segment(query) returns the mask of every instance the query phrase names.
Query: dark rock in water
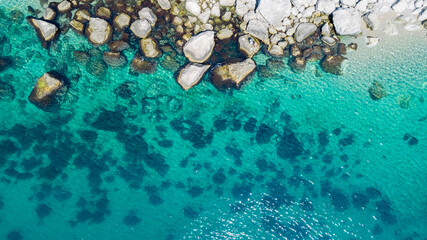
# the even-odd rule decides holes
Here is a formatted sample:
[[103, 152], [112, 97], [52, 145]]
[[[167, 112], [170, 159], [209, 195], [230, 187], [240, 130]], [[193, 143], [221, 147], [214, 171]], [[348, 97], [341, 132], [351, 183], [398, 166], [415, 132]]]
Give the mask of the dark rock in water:
[[114, 92], [121, 98], [125, 99], [129, 99], [133, 97], [134, 97], [138, 90], [138, 82], [134, 81], [128, 81], [130, 82], [125, 82], [121, 84], [118, 88], [116, 88]]
[[251, 117], [244, 125], [243, 129], [244, 131], [249, 133], [253, 133], [255, 132], [257, 120], [255, 118]]
[[118, 52], [104, 52], [102, 56], [103, 59], [105, 63], [111, 67], [115, 68], [119, 68], [124, 67], [127, 63], [126, 57], [120, 53]]
[[258, 144], [265, 144], [269, 142], [270, 142], [271, 137], [274, 135], [274, 129], [270, 128], [269, 126], [265, 124], [261, 124], [258, 129], [255, 138]]
[[150, 194], [149, 196], [149, 200], [150, 204], [154, 205], [155, 206], [161, 205], [164, 201], [158, 194]]
[[213, 126], [214, 124], [214, 126], [217, 131], [222, 131], [226, 130], [227, 126], [227, 120], [225, 119], [216, 119], [214, 122]]
[[378, 81], [374, 80], [371, 87], [368, 90], [370, 96], [372, 100], [378, 100], [382, 98], [387, 96], [388, 94], [383, 84]]
[[129, 227], [134, 227], [140, 223], [141, 219], [137, 216], [135, 214], [132, 210], [125, 218], [124, 216], [123, 222]]
[[193, 219], [197, 218], [199, 216], [199, 212], [195, 211], [192, 207], [188, 206], [183, 209], [184, 216], [188, 218]]
[[105, 109], [101, 109], [101, 111], [98, 116], [96, 120], [92, 123], [92, 126], [96, 128], [101, 130], [112, 131], [120, 131], [125, 129], [124, 116], [122, 113], [114, 111], [110, 111]]
[[413, 146], [418, 144], [418, 139], [414, 137], [411, 137], [409, 141], [408, 140], [408, 145]]
[[214, 183], [219, 185], [224, 183], [226, 179], [226, 178], [225, 174], [221, 171], [217, 171], [212, 177], [212, 180]]
[[396, 216], [390, 213], [386, 212], [380, 212], [380, 217], [381, 221], [382, 221], [387, 224], [392, 225], [397, 223], [397, 219]]
[[194, 186], [190, 188], [187, 192], [187, 194], [191, 196], [193, 198], [200, 196], [203, 192], [204, 190], [203, 188], [196, 186]]
[[392, 210], [391, 206], [389, 202], [385, 200], [381, 200], [377, 202], [376, 203], [376, 209], [380, 212], [388, 213], [392, 211]]
[[161, 66], [167, 70], [174, 72], [178, 71], [178, 70], [180, 67], [179, 63], [175, 60], [176, 59], [172, 57], [168, 55], [167, 55], [160, 64]]
[[342, 74], [341, 67], [342, 62], [347, 59], [345, 57], [338, 55], [327, 55], [321, 62], [321, 66], [324, 71], [335, 75], [340, 75]]
[[11, 57], [0, 56], [0, 72], [4, 71], [13, 65], [13, 61]]
[[322, 158], [322, 162], [327, 164], [331, 164], [332, 163], [332, 159], [333, 159], [332, 155], [324, 155]]
[[304, 150], [303, 145], [295, 136], [292, 132], [288, 134], [288, 133], [284, 132], [281, 138], [277, 145], [277, 154], [280, 158], [285, 159], [293, 159], [298, 156], [302, 154]]
[[47, 204], [41, 203], [43, 204], [39, 204], [36, 209], [36, 212], [39, 218], [42, 219], [50, 215], [52, 211], [52, 210]]
[[81, 130], [83, 131], [78, 131], [79, 136], [80, 134], [81, 139], [89, 143], [95, 143], [98, 137], [98, 133], [94, 131], [88, 130]]
[[11, 231], [6, 235], [6, 239], [9, 240], [22, 240], [23, 238], [23, 237], [20, 232], [17, 231], [17, 230], [13, 230]]
[[345, 147], [350, 145], [354, 143], [355, 142], [354, 137], [354, 136], [355, 135], [351, 134], [346, 137], [339, 140], [339, 145]]
[[291, 68], [294, 72], [301, 72], [305, 70], [306, 64], [306, 59], [302, 57], [294, 57], [296, 58], [291, 58], [288, 63]]
[[325, 146], [329, 143], [329, 139], [328, 135], [326, 131], [323, 131], [319, 133], [318, 136], [318, 140], [320, 145], [324, 147]]
[[108, 70], [108, 66], [107, 65], [102, 59], [94, 58], [92, 57], [86, 66], [86, 69], [89, 73], [98, 78], [101, 79], [105, 78]]
[[74, 61], [81, 65], [85, 65], [89, 62], [91, 57], [90, 54], [84, 51], [74, 51], [73, 53], [73, 57]]
[[252, 189], [251, 191], [251, 186], [247, 184], [235, 184], [232, 189], [232, 192], [231, 192], [233, 196], [236, 200], [247, 200], [250, 196]]
[[383, 233], [383, 231], [380, 225], [378, 224], [376, 224], [373, 229], [372, 232], [374, 235], [381, 235], [379, 234]]
[[169, 148], [173, 147], [173, 141], [169, 140], [162, 140], [157, 142], [160, 147]]
[[28, 172], [42, 165], [43, 163], [43, 161], [41, 159], [33, 157], [29, 158], [27, 158], [22, 160], [20, 164], [24, 169], [24, 170]]
[[410, 134], [406, 133], [405, 133], [403, 137], [404, 142], [405, 141], [408, 141], [411, 136]]
[[342, 191], [337, 189], [335, 189], [330, 192], [330, 197], [332, 205], [336, 210], [341, 212], [347, 210], [350, 206], [348, 199]]
[[4, 140], [0, 142], [0, 151], [2, 155], [7, 155], [5, 156], [15, 153], [17, 150], [18, 152], [18, 148], [15, 143], [16, 142], [14, 142], [10, 140]]
[[369, 198], [364, 195], [365, 194], [359, 193], [353, 193], [352, 198], [352, 202], [354, 207], [357, 208], [362, 208], [366, 207], [366, 206], [369, 202]]
[[142, 56], [138, 54], [136, 54], [130, 64], [130, 67], [133, 72], [147, 74], [151, 74], [155, 72], [157, 67], [157, 66], [156, 62], [152, 61], [150, 61]]
[[342, 129], [341, 128], [337, 128], [333, 130], [333, 134], [337, 136], [339, 136], [341, 133]]
[[169, 165], [167, 165], [165, 160], [164, 156], [161, 155], [157, 153], [153, 153], [144, 157], [144, 161], [148, 167], [149, 167], [155, 170], [159, 175], [164, 176], [167, 172], [169, 169]]
[[119, 41], [113, 41], [108, 44], [108, 46], [112, 52], [120, 52], [125, 50], [129, 48], [130, 48], [130, 46], [127, 42], [122, 40], [117, 40]]
[[52, 111], [56, 110], [59, 106], [59, 98], [65, 94], [68, 89], [68, 83], [65, 77], [55, 71], [51, 71], [46, 73], [38, 79], [36, 84], [30, 94], [28, 100], [33, 104], [40, 109], [44, 111]]
[[66, 190], [59, 186], [57, 186], [53, 189], [54, 193], [53, 194], [55, 199], [62, 202], [67, 200], [71, 198], [72, 197], [72, 193], [71, 192]]

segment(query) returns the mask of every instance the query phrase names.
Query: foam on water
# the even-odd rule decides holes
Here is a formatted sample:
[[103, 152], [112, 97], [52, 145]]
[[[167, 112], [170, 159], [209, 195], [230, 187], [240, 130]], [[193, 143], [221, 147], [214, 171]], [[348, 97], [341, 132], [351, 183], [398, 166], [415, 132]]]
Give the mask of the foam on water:
[[[317, 63], [308, 63], [306, 72], [295, 74], [283, 61], [283, 67], [273, 68], [269, 65], [268, 79], [256, 74], [238, 91], [222, 92], [215, 90], [206, 76], [198, 86], [185, 93], [176, 83], [172, 73], [159, 66], [155, 74], [129, 75], [129, 68], [108, 70], [106, 78], [98, 79], [89, 74], [85, 68], [71, 61], [70, 52], [89, 48], [86, 40], [70, 31], [49, 51], [42, 49], [32, 29], [24, 22], [18, 24], [2, 20], [2, 34], [10, 38], [3, 46], [2, 55], [17, 57], [14, 66], [0, 73], [0, 80], [14, 86], [15, 99], [1, 101], [0, 128], [1, 159], [5, 159], [1, 168], [0, 235], [13, 239], [62, 239], [365, 239], [423, 239], [427, 237], [426, 206], [427, 193], [425, 189], [427, 164], [425, 85], [427, 73], [427, 47], [425, 35], [413, 33], [382, 41], [374, 48], [363, 47], [363, 39], [348, 39], [344, 41], [359, 41], [359, 50], [348, 53], [343, 75], [338, 77], [322, 72]], [[70, 92], [58, 113], [45, 113], [26, 100], [36, 79], [53, 68], [60, 68], [62, 63], [67, 65], [66, 76], [72, 80]], [[374, 80], [384, 83], [389, 95], [378, 101], [371, 101], [368, 90]], [[134, 93], [127, 100], [118, 96], [115, 89], [127, 81], [134, 83]], [[267, 56], [260, 54], [255, 57], [259, 67], [266, 64]], [[102, 130], [110, 119], [117, 131]], [[8, 10], [16, 4], [11, 1], [0, 4]], [[403, 98], [409, 99], [405, 104], [399, 104]], [[110, 116], [96, 121], [102, 114]], [[24, 12], [26, 4], [17, 7]], [[74, 74], [82, 76], [77, 81]]]

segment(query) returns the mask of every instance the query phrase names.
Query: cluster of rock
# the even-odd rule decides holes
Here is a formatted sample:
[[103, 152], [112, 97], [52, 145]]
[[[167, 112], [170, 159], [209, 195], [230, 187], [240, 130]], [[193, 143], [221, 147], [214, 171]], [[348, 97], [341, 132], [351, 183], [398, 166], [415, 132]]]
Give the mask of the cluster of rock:
[[[339, 35], [360, 35], [364, 25], [373, 30], [382, 30], [389, 34], [396, 34], [397, 29], [395, 23], [380, 21], [386, 14], [393, 13], [400, 23], [405, 23], [404, 28], [411, 31], [420, 28], [427, 18], [427, 0], [399, 0], [395, 1], [359, 0], [177, 0], [104, 1], [82, 0], [64, 0], [60, 2], [52, 2], [47, 5], [41, 19], [34, 16], [26, 18], [34, 28], [44, 47], [71, 29], [84, 36], [96, 47], [107, 45], [109, 50], [102, 53], [102, 63], [98, 61], [90, 61], [90, 57], [86, 52], [74, 52], [75, 60], [83, 63], [90, 69], [104, 69], [103, 63], [113, 68], [124, 67], [128, 62], [122, 51], [134, 50], [134, 57], [130, 63], [130, 69], [136, 73], [153, 73], [156, 69], [157, 59], [166, 54], [163, 61], [165, 68], [174, 70], [178, 64], [174, 59], [181, 50], [189, 62], [177, 74], [176, 81], [185, 91], [198, 84], [206, 73], [211, 69], [211, 82], [219, 89], [233, 87], [238, 88], [257, 68], [256, 63], [251, 58], [261, 50], [262, 45], [266, 45], [266, 52], [274, 57], [290, 57], [289, 64], [295, 72], [304, 70], [307, 61], [316, 61], [320, 59], [323, 70], [337, 75], [341, 74], [341, 64], [348, 49], [356, 49], [358, 45], [352, 44], [347, 46], [340, 42]], [[224, 50], [226, 45], [234, 44], [238, 46], [239, 53], [234, 55]], [[378, 42], [378, 38], [369, 36], [368, 45], [373, 46]]]

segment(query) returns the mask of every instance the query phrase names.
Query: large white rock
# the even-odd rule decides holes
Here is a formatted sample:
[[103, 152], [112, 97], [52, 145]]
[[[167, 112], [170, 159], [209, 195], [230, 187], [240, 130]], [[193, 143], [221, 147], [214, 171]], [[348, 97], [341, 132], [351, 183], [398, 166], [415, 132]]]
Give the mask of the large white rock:
[[333, 12], [333, 19], [332, 17], [334, 27], [336, 31], [339, 35], [356, 35], [360, 33], [361, 31], [361, 18], [358, 12], [354, 9], [346, 8], [348, 9], [339, 9]]
[[326, 14], [330, 14], [336, 9], [337, 5], [338, 2], [335, 0], [318, 0], [316, 7], [316, 11], [317, 10]]
[[236, 6], [235, 13], [239, 16], [243, 17], [244, 15], [250, 11], [256, 10], [255, 9], [256, 4], [256, 0], [236, 0]]
[[400, 13], [404, 11], [408, 8], [408, 3], [404, 0], [400, 0], [396, 1], [392, 6], [392, 8], [396, 13]]
[[151, 30], [151, 26], [150, 22], [146, 19], [141, 19], [134, 21], [131, 26], [130, 29], [135, 35], [136, 36], [140, 38], [144, 38], [148, 36], [150, 34]]
[[237, 0], [220, 0], [219, 2], [221, 6], [234, 6], [236, 1]]
[[54, 24], [41, 20], [35, 19], [31, 19], [32, 23], [32, 24], [39, 34], [41, 40], [46, 41], [52, 41], [55, 37], [59, 30]]
[[260, 45], [258, 41], [250, 36], [248, 35], [242, 35], [244, 36], [240, 36], [238, 40], [239, 46], [240, 51], [244, 53], [248, 58], [252, 58], [260, 49]]
[[302, 23], [300, 24], [299, 24], [296, 30], [294, 37], [297, 42], [301, 42], [315, 32], [316, 32], [317, 28], [317, 26], [312, 23]]
[[155, 26], [155, 25], [157, 21], [157, 17], [153, 11], [150, 8], [146, 7], [144, 8], [142, 8], [138, 13], [140, 19], [145, 19], [152, 25], [150, 26]]
[[350, 7], [354, 7], [356, 4], [356, 0], [342, 0], [340, 1], [342, 5], [345, 5]]
[[192, 36], [188, 42], [184, 45], [183, 50], [185, 55], [189, 60], [189, 61], [197, 63], [202, 63], [208, 60], [212, 53], [213, 49], [215, 45], [214, 36], [214, 31], [203, 31], [196, 35]]
[[95, 45], [102, 45], [108, 42], [110, 39], [112, 35], [112, 28], [109, 24], [108, 22], [103, 19], [99, 18], [91, 18], [87, 29], [86, 34], [89, 40]]
[[193, 87], [198, 84], [207, 70], [209, 69], [210, 65], [205, 65], [197, 63], [190, 63], [184, 67], [180, 72], [177, 79], [177, 83], [185, 90], [187, 90]]
[[158, 3], [163, 10], [169, 10], [171, 8], [171, 4], [169, 0], [157, 0]]
[[290, 15], [292, 6], [290, 0], [260, 0], [260, 2], [256, 10], [257, 13], [261, 13], [264, 18], [272, 25], [280, 25], [282, 20]]
[[196, 16], [198, 16], [201, 12], [202, 9], [197, 0], [187, 0], [185, 6], [186, 10]]
[[427, 2], [426, 5], [423, 10], [424, 11], [420, 12], [419, 16], [418, 17], [418, 21], [423, 21], [427, 19]]
[[220, 64], [214, 67], [211, 77], [212, 83], [218, 88], [223, 89], [221, 88], [235, 87], [237, 88], [241, 86], [244, 81], [256, 68], [256, 64], [254, 60], [249, 58], [245, 60], [240, 62], [224, 64]]
[[371, 30], [378, 30], [380, 27], [380, 22], [377, 14], [372, 12], [369, 12], [363, 16], [363, 19], [367, 25]]
[[269, 41], [268, 36], [269, 38], [268, 27], [269, 29], [269, 25], [268, 23], [257, 19], [254, 19], [249, 21], [246, 28], [246, 32], [251, 35], [263, 41], [263, 42], [267, 42]]
[[210, 17], [211, 12], [210, 9], [207, 9], [204, 11], [199, 15], [198, 14], [198, 19], [204, 24], [206, 24]]

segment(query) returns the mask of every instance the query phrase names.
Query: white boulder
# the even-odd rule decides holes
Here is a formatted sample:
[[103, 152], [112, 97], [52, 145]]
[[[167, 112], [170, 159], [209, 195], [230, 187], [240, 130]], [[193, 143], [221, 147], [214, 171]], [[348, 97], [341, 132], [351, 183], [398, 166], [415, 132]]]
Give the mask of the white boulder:
[[150, 22], [146, 19], [139, 19], [135, 21], [134, 21], [131, 26], [130, 29], [134, 34], [136, 36], [140, 38], [144, 38], [148, 36], [150, 34], [151, 30], [151, 26]]
[[52, 41], [56, 36], [59, 32], [59, 29], [53, 24], [46, 21], [36, 19], [32, 18], [31, 21], [32, 24], [38, 33], [39, 37], [42, 41]]
[[359, 14], [355, 9], [348, 8], [346, 9], [339, 9], [333, 12], [333, 19], [332, 17], [334, 27], [338, 35], [356, 35], [360, 33], [361, 31], [361, 18]]
[[297, 42], [301, 42], [308, 37], [313, 34], [317, 30], [317, 26], [312, 23], [302, 23], [300, 24], [299, 24], [294, 35], [294, 37]]
[[184, 90], [188, 90], [198, 84], [207, 70], [209, 69], [210, 65], [205, 65], [197, 63], [190, 63], [184, 67], [180, 72], [177, 78], [177, 82]]
[[196, 35], [192, 36], [188, 42], [184, 45], [183, 50], [185, 55], [189, 60], [189, 61], [197, 63], [202, 63], [208, 60], [212, 53], [213, 49], [215, 45], [214, 36], [215, 35], [214, 31], [207, 31], [201, 32]]
[[197, 0], [187, 0], [185, 6], [186, 10], [196, 16], [197, 16], [201, 13], [202, 9]]
[[90, 42], [95, 45], [98, 46], [102, 45], [106, 43], [111, 39], [112, 33], [112, 28], [109, 24], [108, 22], [103, 19], [99, 18], [91, 18], [89, 22], [89, 24], [86, 30], [86, 34]]
[[150, 26], [155, 26], [155, 25], [157, 21], [157, 17], [153, 11], [150, 8], [146, 7], [144, 8], [142, 8], [138, 13], [140, 19], [145, 19], [152, 25]]
[[404, 11], [408, 8], [408, 5], [406, 1], [404, 0], [400, 0], [396, 1], [392, 6], [392, 8], [396, 13], [400, 13]]
[[282, 20], [290, 15], [292, 6], [290, 0], [260, 0], [260, 2], [256, 10], [257, 13], [261, 13], [262, 16], [272, 25], [277, 25], [281, 24]]
[[316, 11], [317, 10], [326, 14], [330, 14], [336, 9], [338, 2], [335, 0], [318, 0], [316, 7]]
[[251, 35], [263, 41], [268, 43], [269, 39], [268, 40], [269, 35], [268, 28], [269, 28], [269, 24], [268, 23], [257, 19], [254, 19], [249, 21], [246, 28], [246, 32]]
[[169, 10], [171, 8], [171, 4], [169, 0], [157, 0], [158, 3], [163, 10]]
[[236, 1], [237, 0], [220, 0], [219, 2], [221, 6], [234, 6]]

